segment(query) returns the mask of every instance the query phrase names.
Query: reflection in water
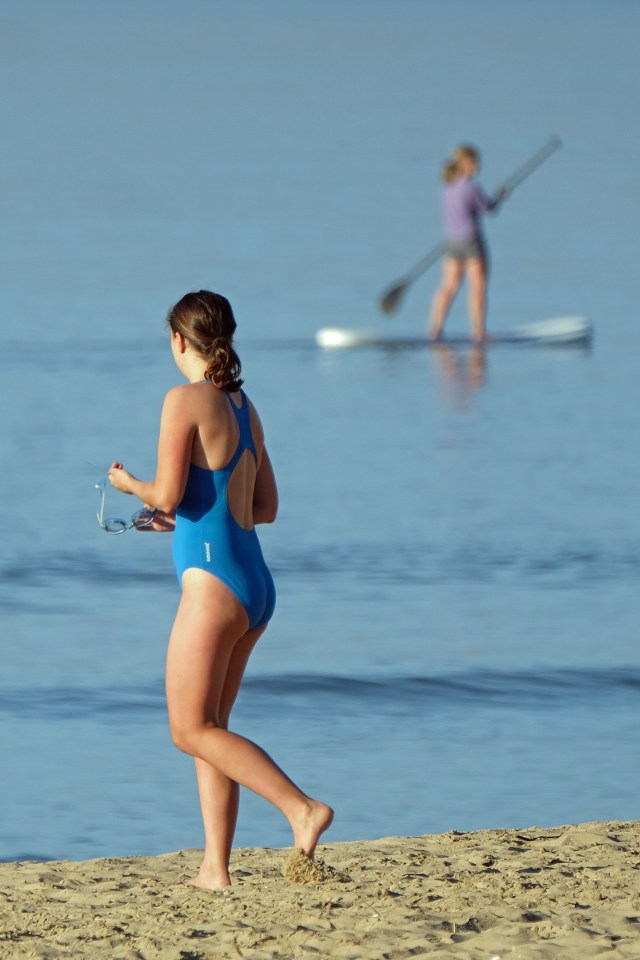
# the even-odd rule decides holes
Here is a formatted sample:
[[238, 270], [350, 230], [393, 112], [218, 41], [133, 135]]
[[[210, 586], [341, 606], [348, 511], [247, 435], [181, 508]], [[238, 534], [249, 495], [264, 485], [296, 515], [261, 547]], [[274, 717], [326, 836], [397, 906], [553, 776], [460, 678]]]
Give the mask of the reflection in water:
[[434, 343], [430, 352], [435, 358], [444, 381], [450, 388], [456, 404], [464, 404], [470, 392], [482, 388], [486, 382], [486, 365], [487, 361], [485, 344], [473, 344], [462, 352], [458, 352], [453, 346], [447, 343]]

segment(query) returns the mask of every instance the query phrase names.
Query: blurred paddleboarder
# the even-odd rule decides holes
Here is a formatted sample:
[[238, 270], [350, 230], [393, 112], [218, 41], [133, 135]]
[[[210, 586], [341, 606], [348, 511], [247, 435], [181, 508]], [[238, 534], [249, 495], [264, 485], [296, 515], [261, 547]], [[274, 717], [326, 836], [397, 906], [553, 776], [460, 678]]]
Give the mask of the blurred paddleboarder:
[[443, 264], [442, 280], [432, 301], [429, 339], [438, 339], [442, 333], [448, 312], [465, 276], [469, 286], [468, 310], [473, 340], [478, 342], [486, 339], [486, 311], [488, 264], [487, 246], [482, 230], [482, 217], [487, 212], [495, 212], [509, 192], [505, 187], [491, 200], [474, 179], [480, 164], [479, 152], [471, 145], [461, 145], [443, 168], [444, 198], [445, 258]]

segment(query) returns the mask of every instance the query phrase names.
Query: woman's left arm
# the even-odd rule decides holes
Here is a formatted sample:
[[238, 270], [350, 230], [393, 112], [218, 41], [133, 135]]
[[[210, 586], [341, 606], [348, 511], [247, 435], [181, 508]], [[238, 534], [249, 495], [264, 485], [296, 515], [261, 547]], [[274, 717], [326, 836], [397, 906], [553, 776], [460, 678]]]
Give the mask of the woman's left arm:
[[157, 468], [154, 480], [147, 482], [138, 479], [124, 468], [121, 462], [114, 461], [109, 470], [109, 478], [112, 485], [122, 492], [135, 495], [145, 503], [167, 514], [172, 514], [182, 499], [186, 485], [194, 436], [197, 425], [196, 412], [188, 385], [175, 387], [166, 395], [161, 418]]

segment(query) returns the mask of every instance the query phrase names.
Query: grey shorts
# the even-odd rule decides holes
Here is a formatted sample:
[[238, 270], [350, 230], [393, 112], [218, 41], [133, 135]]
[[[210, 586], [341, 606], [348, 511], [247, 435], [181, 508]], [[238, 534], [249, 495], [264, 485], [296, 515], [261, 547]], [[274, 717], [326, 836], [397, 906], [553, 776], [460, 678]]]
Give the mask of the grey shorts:
[[450, 238], [446, 240], [446, 255], [454, 260], [463, 261], [472, 258], [479, 258], [486, 262], [487, 258], [487, 250], [482, 236], [474, 236], [460, 239]]

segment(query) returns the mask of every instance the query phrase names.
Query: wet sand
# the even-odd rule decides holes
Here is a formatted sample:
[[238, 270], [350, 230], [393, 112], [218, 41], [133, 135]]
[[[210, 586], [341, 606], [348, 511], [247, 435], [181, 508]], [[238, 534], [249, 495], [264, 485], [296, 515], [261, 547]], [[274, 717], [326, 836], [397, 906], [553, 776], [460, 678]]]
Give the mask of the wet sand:
[[73, 862], [0, 864], [0, 958], [82, 958], [88, 960], [216, 960], [243, 957], [251, 960], [322, 957], [402, 960], [409, 957], [503, 960], [610, 957], [640, 959], [640, 822], [598, 823], [516, 830], [494, 830], [320, 845], [318, 855], [332, 870], [308, 870], [292, 850], [248, 849], [234, 851], [232, 863], [233, 888], [220, 892], [203, 891], [184, 883], [198, 868], [200, 853], [193, 849], [154, 857], [132, 857]]

